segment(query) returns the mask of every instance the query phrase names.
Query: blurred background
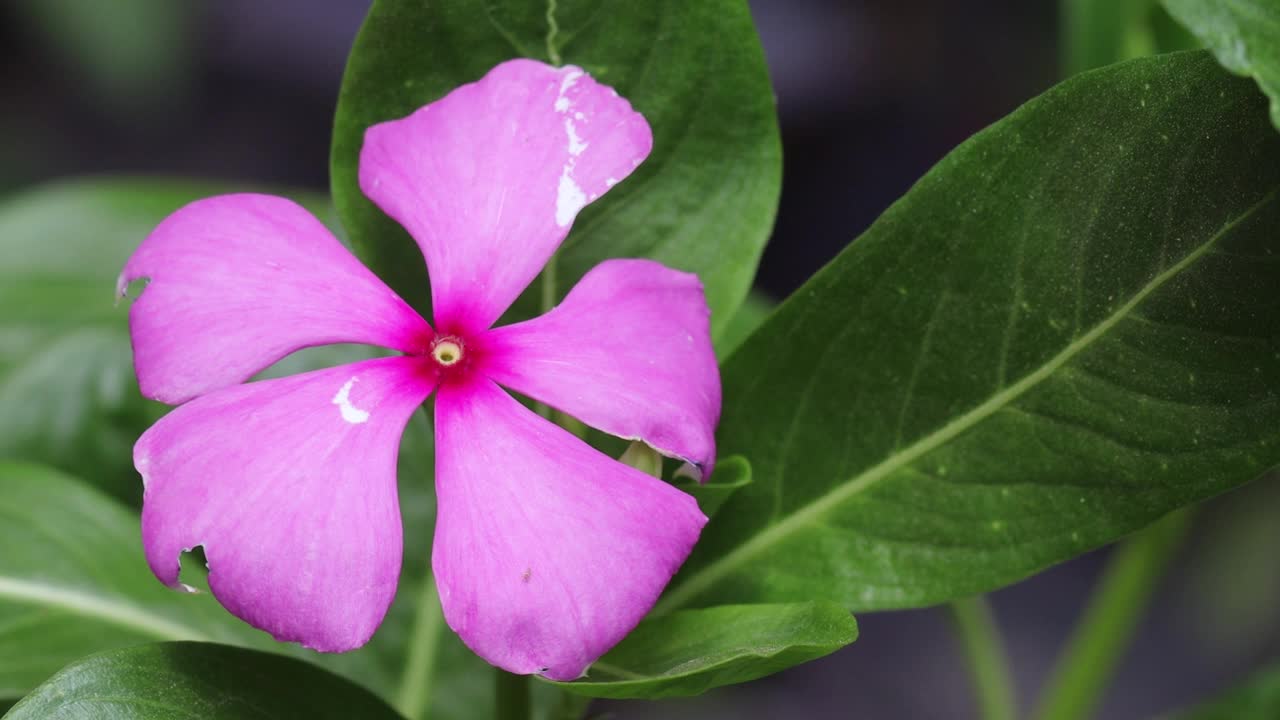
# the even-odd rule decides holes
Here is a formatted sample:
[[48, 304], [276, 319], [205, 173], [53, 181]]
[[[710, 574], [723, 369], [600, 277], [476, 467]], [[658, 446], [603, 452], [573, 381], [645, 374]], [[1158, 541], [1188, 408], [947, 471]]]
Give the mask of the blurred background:
[[[345, 57], [369, 3], [365, 0], [6, 0], [0, 7], [0, 194], [66, 176], [117, 174], [208, 177], [254, 185], [297, 186], [326, 192], [331, 121]], [[751, 0], [778, 97], [785, 161], [782, 202], [774, 235], [765, 255], [757, 286], [768, 297], [783, 298], [866, 227], [950, 148], [1056, 82], [1063, 74], [1058, 4], [1048, 0]], [[1140, 718], [1170, 712], [1226, 688], [1280, 654], [1280, 565], [1270, 553], [1280, 546], [1280, 484], [1272, 477], [1211, 503], [1193, 516], [1194, 529], [1160, 588], [1101, 710], [1102, 718]], [[832, 656], [761, 681], [686, 701], [608, 705], [618, 718], [965, 718], [973, 715], [968, 681], [944, 612], [914, 611], [860, 616], [860, 641]], [[1110, 552], [1103, 549], [993, 595], [1025, 710], [1044, 681]]]

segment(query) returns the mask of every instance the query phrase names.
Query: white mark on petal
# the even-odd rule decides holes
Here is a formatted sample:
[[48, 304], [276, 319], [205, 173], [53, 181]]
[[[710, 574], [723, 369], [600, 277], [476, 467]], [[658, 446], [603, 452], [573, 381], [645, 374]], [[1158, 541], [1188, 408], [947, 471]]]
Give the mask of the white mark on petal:
[[[582, 189], [571, 176], [577, 158], [588, 146], [577, 133], [573, 119], [566, 117], [564, 123], [567, 140], [567, 147], [570, 157], [568, 163], [563, 167], [558, 186], [556, 205], [556, 222], [561, 227], [566, 227], [571, 223], [576, 215], [588, 203], [588, 198]], [[580, 69], [571, 66], [565, 68], [555, 105], [555, 111], [567, 114], [572, 107], [572, 103], [567, 94], [584, 72]], [[580, 111], [573, 116], [580, 121], [586, 118]]]
[[355, 407], [350, 401], [350, 391], [358, 378], [352, 376], [338, 391], [331, 402], [339, 407], [343, 420], [351, 424], [359, 424], [367, 422], [370, 416], [369, 412]]
[[569, 225], [580, 210], [587, 204], [586, 194], [570, 176], [571, 164], [565, 166], [559, 181], [556, 208], [556, 222], [561, 228]]
[[554, 104], [555, 111], [563, 113], [567, 112], [571, 106], [571, 102], [567, 95], [568, 91], [573, 87], [576, 82], [584, 73], [580, 70], [576, 68], [566, 68], [567, 71], [562, 79], [557, 98]]
[[586, 118], [585, 114], [580, 111], [574, 112], [574, 119], [578, 121], [584, 121]]
[[587, 148], [588, 143], [583, 141], [577, 133], [576, 128], [572, 120], [565, 118], [564, 123], [565, 130], [568, 137], [568, 150], [571, 156], [575, 156], [579, 155]]
[[578, 79], [584, 75], [584, 71], [575, 67], [571, 66], [564, 69], [567, 71], [562, 79], [559, 93], [561, 96], [565, 95], [574, 85]]
[[605, 178], [606, 187], [612, 187], [618, 183], [618, 179], [611, 177]]

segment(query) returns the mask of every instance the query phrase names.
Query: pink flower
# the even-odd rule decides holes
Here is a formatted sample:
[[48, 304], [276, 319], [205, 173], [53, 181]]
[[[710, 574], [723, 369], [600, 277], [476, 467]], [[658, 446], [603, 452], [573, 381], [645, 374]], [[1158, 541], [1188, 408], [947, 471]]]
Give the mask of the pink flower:
[[[446, 621], [476, 653], [508, 671], [571, 680], [634, 627], [690, 552], [706, 520], [691, 496], [604, 455], [518, 403], [503, 387], [553, 406], [604, 432], [643, 441], [710, 474], [721, 396], [704, 295], [697, 277], [646, 260], [609, 260], [588, 272], [557, 308], [532, 321], [490, 328], [557, 250], [578, 210], [630, 174], [652, 148], [650, 128], [625, 100], [578, 69], [515, 59], [408, 117], [369, 128], [359, 162], [364, 192], [417, 239], [430, 270], [435, 329], [366, 269], [312, 216], [289, 200], [265, 195], [229, 195], [193, 202], [163, 221], [126, 263], [119, 290], [140, 277], [151, 281], [129, 312], [137, 375], [144, 395], [180, 406], [147, 431], [135, 446], [135, 463], [146, 484], [142, 528], [147, 560], [160, 581], [177, 584], [180, 552], [203, 545], [213, 593], [230, 612], [277, 637], [323, 651], [347, 651], [367, 642], [392, 603], [403, 549], [395, 469], [399, 439], [412, 412], [434, 391], [438, 510], [432, 561]], [[377, 345], [404, 353], [281, 379], [244, 383], [253, 374], [299, 348], [344, 341]]]

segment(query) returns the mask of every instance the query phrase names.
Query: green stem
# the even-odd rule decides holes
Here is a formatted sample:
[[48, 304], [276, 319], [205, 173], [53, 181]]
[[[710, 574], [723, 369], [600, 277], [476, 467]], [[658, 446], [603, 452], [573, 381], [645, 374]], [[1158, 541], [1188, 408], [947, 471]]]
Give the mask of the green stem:
[[554, 255], [548, 261], [541, 274], [540, 295], [540, 313], [544, 314], [552, 309], [557, 305], [558, 297], [558, 256]]
[[951, 618], [968, 662], [977, 699], [983, 720], [1013, 720], [1016, 716], [1016, 699], [998, 627], [989, 605], [982, 596], [954, 601], [950, 606]]
[[[555, 308], [558, 302], [558, 269], [557, 256], [553, 255], [547, 263], [541, 275], [540, 290], [540, 313], [544, 314]], [[576, 419], [539, 402], [535, 404], [535, 408], [539, 415], [555, 423], [580, 438], [584, 438], [586, 433], [586, 426]]]
[[[540, 289], [539, 314], [545, 314], [556, 306], [558, 290], [557, 265], [557, 256], [553, 254], [546, 264], [540, 276]], [[535, 404], [535, 408], [539, 415], [549, 420], [556, 421], [555, 414], [551, 407], [540, 402]]]
[[1124, 542], [1112, 556], [1084, 613], [1059, 659], [1040, 702], [1036, 717], [1040, 720], [1077, 720], [1089, 717], [1097, 706], [1122, 653], [1127, 647], [1140, 617], [1189, 525], [1190, 511], [1180, 511], [1169, 515]]
[[400, 714], [410, 720], [421, 720], [426, 717], [430, 702], [436, 655], [436, 646], [443, 619], [433, 575], [428, 572], [420, 588], [410, 638], [408, 654], [403, 670], [402, 678], [395, 702], [395, 707]]
[[531, 716], [530, 681], [529, 676], [512, 674], [495, 667], [495, 720], [529, 720]]

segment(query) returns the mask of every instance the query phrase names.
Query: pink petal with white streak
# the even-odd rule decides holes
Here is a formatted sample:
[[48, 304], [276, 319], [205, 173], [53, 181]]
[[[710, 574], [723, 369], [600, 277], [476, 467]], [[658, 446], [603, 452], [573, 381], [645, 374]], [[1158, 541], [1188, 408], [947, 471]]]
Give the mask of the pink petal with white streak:
[[487, 329], [539, 272], [567, 234], [577, 211], [626, 177], [648, 154], [653, 143], [648, 123], [624, 100], [574, 66], [558, 68], [523, 58], [498, 65], [478, 82], [462, 86], [405, 118], [369, 127], [360, 158], [360, 185], [365, 194], [407, 229], [422, 248], [430, 273], [436, 324], [441, 332], [466, 333]]
[[639, 439], [665, 454], [683, 459], [698, 467], [704, 480], [712, 472], [715, 456], [714, 432], [721, 409], [721, 390], [718, 369], [710, 337], [708, 306], [698, 277], [646, 260], [609, 260], [597, 266], [584, 276], [560, 305], [540, 318], [491, 330], [487, 340], [492, 350], [492, 361], [486, 364], [486, 373], [497, 382], [554, 407], [602, 431], [630, 439]]
[[128, 261], [118, 282], [121, 295], [134, 279], [151, 279], [129, 312], [136, 371], [143, 395], [172, 404], [242, 381], [290, 353], [304, 347], [343, 342], [367, 343], [410, 352], [429, 344], [433, 332], [424, 320], [350, 253], [309, 212], [285, 198], [241, 193], [196, 201], [173, 213], [153, 231]]
[[400, 437], [411, 414], [433, 389], [434, 379], [418, 360], [395, 356], [280, 379], [250, 383], [214, 391], [177, 408], [150, 428], [135, 445], [135, 464], [145, 483], [142, 529], [147, 560], [158, 579], [172, 586], [178, 582], [180, 553], [202, 545], [209, 565], [209, 585], [214, 595], [231, 613], [278, 638], [330, 653], [363, 646], [381, 622], [393, 598], [399, 575], [402, 547], [396, 484], [396, 460]]
[[465, 385], [442, 385], [436, 404], [438, 517], [432, 559], [446, 621], [468, 646], [491, 663], [516, 674], [540, 673], [557, 680], [572, 680], [637, 625], [691, 550], [706, 520], [690, 496], [661, 481], [611, 459], [524, 407], [487, 379], [479, 378]]

